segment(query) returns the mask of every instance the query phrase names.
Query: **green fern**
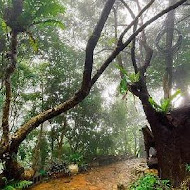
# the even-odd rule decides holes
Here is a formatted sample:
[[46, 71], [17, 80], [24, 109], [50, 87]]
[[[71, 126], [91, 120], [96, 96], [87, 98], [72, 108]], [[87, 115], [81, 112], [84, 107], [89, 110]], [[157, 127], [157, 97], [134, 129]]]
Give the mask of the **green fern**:
[[32, 185], [33, 182], [24, 180], [22, 181], [12, 181], [7, 184], [3, 189], [4, 190], [11, 190], [22, 189], [27, 188], [31, 185]]
[[138, 82], [140, 78], [140, 73], [133, 73], [129, 74], [124, 68], [119, 65], [116, 65], [116, 69], [117, 67], [121, 72], [123, 74], [123, 78], [121, 80], [119, 88], [120, 89], [120, 93], [122, 94], [126, 94], [128, 90], [128, 86]]
[[65, 25], [60, 21], [55, 19], [42, 19], [44, 20], [39, 20], [33, 23], [33, 25], [49, 26], [53, 26], [63, 29], [65, 29]]
[[189, 172], [190, 172], [190, 165], [188, 164], [186, 164], [186, 171]]
[[128, 84], [126, 78], [127, 77], [123, 77], [120, 83], [119, 89], [121, 94], [126, 94], [126, 93], [128, 90]]
[[162, 180], [160, 179], [156, 176], [152, 174], [147, 174], [141, 177], [135, 182], [131, 185], [129, 189], [132, 190], [154, 190], [152, 189], [159, 190], [170, 190], [171, 188], [171, 186], [169, 180]]
[[[28, 31], [30, 27], [34, 26], [36, 24], [41, 24], [48, 23], [54, 26], [64, 28], [63, 24], [59, 18], [60, 15], [65, 13], [65, 8], [60, 0], [50, 0], [52, 1], [46, 0], [25, 0], [23, 6], [23, 10], [21, 15], [17, 18], [16, 23], [14, 20], [12, 24], [9, 23], [11, 28], [16, 24], [17, 26], [22, 28], [22, 31]], [[5, 23], [6, 18], [3, 18], [4, 13], [7, 9], [11, 9], [12, 7], [12, 1], [8, 0], [2, 1], [4, 0], [0, 0], [0, 19], [3, 25], [5, 25], [3, 27], [4, 29], [7, 23]], [[2, 28], [2, 26], [0, 26], [0, 31]]]
[[171, 108], [172, 102], [181, 92], [182, 91], [178, 89], [170, 98], [162, 99], [161, 98], [160, 105], [155, 102], [151, 96], [149, 99], [149, 101], [150, 103], [156, 111], [165, 113], [169, 112]]
[[57, 0], [50, 0], [52, 1], [46, 0], [28, 0], [24, 1], [24, 13], [23, 11], [22, 16], [19, 20], [25, 24], [27, 28], [32, 26], [36, 24], [41, 24], [49, 22], [54, 23], [54, 25], [61, 27], [64, 25], [60, 23], [62, 22], [59, 20], [58, 19], [59, 14], [63, 14], [65, 11], [65, 7]]
[[16, 190], [13, 186], [9, 185], [5, 186], [6, 187], [2, 190]]

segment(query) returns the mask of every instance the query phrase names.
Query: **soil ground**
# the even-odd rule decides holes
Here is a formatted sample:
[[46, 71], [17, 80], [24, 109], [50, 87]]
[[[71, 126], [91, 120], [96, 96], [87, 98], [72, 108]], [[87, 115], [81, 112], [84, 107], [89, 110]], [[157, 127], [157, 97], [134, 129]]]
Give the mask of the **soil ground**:
[[33, 187], [29, 189], [32, 190], [84, 190], [117, 190], [117, 185], [119, 184], [123, 184], [124, 186], [128, 186], [137, 176], [135, 170], [135, 168], [137, 168], [145, 163], [146, 162], [142, 159], [130, 159], [132, 160], [128, 160], [115, 163], [105, 166], [93, 168], [93, 169], [85, 173], [79, 174], [75, 176], [67, 177], [63, 177], [58, 179], [54, 179], [47, 182], [44, 182]]

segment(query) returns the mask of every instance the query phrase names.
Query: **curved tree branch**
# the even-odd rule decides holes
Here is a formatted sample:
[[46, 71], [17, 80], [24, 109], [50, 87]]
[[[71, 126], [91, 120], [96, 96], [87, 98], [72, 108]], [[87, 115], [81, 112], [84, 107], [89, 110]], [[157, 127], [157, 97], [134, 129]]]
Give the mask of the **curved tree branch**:
[[101, 33], [103, 29], [108, 17], [113, 6], [115, 2], [115, 0], [108, 0], [103, 10], [100, 18], [93, 32], [88, 41], [86, 48], [86, 53], [84, 69], [82, 86], [81, 89], [85, 91], [89, 92], [91, 87], [91, 77], [93, 65], [94, 57], [94, 50], [101, 35]]

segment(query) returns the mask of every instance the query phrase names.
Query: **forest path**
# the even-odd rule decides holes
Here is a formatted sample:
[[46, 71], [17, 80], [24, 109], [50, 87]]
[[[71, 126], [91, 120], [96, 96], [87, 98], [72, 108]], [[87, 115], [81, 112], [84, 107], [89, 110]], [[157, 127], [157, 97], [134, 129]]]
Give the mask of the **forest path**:
[[123, 184], [124, 186], [128, 186], [132, 180], [133, 180], [137, 177], [135, 173], [135, 168], [137, 168], [142, 165], [145, 165], [145, 161], [142, 159], [132, 159], [130, 160], [123, 161], [115, 163], [114, 163], [110, 165], [94, 168], [91, 170], [85, 173], [79, 174], [75, 176], [69, 177], [63, 177], [58, 179], [54, 179], [47, 182], [44, 182], [29, 189], [32, 190], [85, 190], [117, 190], [117, 184]]

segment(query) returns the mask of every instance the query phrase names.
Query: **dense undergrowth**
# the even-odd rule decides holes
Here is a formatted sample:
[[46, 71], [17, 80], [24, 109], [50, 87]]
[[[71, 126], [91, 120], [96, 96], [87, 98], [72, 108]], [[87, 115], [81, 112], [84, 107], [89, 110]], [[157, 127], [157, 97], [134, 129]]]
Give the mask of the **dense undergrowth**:
[[129, 187], [129, 190], [186, 190], [190, 189], [190, 178], [189, 178], [185, 180], [181, 183], [180, 187], [176, 188], [173, 188], [171, 185], [169, 180], [161, 180], [157, 175], [150, 173], [152, 174], [146, 174], [142, 176]]
[[170, 190], [171, 188], [171, 184], [170, 186], [169, 180], [160, 180], [159, 177], [153, 174], [147, 174], [141, 177], [135, 182], [131, 185], [129, 189], [132, 190]]
[[31, 183], [33, 182], [24, 180], [20, 181], [16, 181], [12, 180], [13, 181], [8, 181], [5, 179], [6, 182], [4, 188], [3, 186], [3, 190], [12, 190], [25, 189], [29, 187], [31, 185], [33, 184]]

